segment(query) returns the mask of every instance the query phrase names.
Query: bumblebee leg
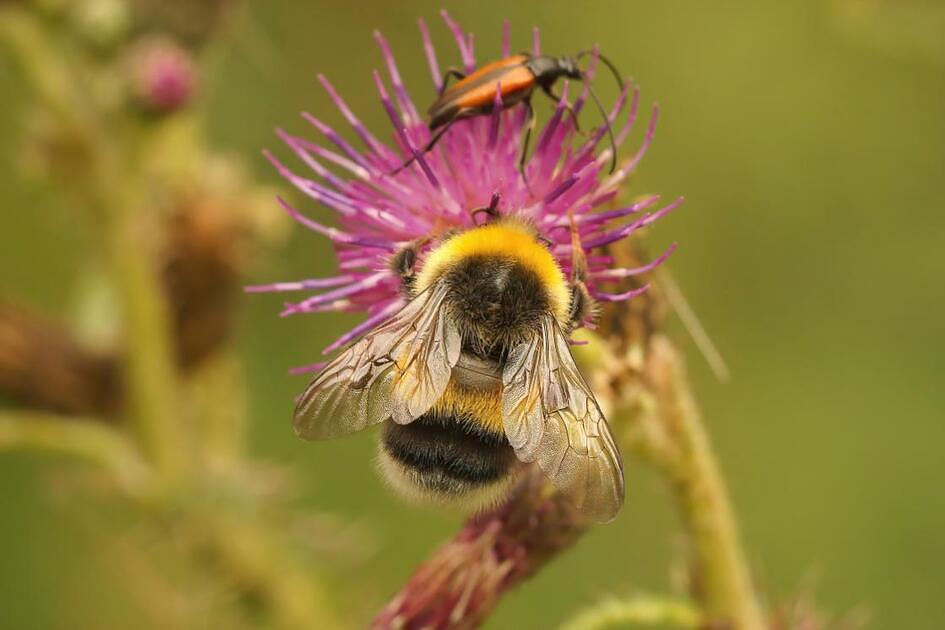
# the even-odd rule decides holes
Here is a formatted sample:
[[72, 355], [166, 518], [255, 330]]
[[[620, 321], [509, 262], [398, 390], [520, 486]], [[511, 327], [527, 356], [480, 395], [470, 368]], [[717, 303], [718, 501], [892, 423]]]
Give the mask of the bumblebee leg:
[[587, 261], [585, 252], [581, 244], [578, 227], [572, 214], [570, 218], [571, 250], [571, 264], [572, 268], [570, 285], [571, 297], [569, 308], [569, 320], [572, 331], [581, 326], [585, 320], [592, 319], [596, 310], [596, 305], [585, 284], [587, 277]]
[[578, 281], [570, 284], [569, 323], [572, 331], [577, 328], [581, 327], [584, 321], [592, 317], [595, 311], [595, 305], [583, 281]]
[[424, 244], [428, 242], [429, 238], [423, 238], [411, 242], [395, 252], [389, 261], [389, 268], [400, 277], [402, 289], [408, 298], [413, 297], [413, 289], [416, 273], [415, 268], [420, 249]]
[[[565, 103], [565, 107], [573, 122], [575, 130], [580, 133], [583, 133], [580, 128], [577, 116], [570, 103]], [[550, 86], [541, 86], [541, 88], [546, 95], [558, 104], [561, 100], [560, 96], [556, 95], [553, 91]]]
[[454, 78], [460, 80], [466, 78], [466, 74], [454, 67], [450, 67], [444, 74], [437, 94], [441, 96], [445, 91], [450, 78]]

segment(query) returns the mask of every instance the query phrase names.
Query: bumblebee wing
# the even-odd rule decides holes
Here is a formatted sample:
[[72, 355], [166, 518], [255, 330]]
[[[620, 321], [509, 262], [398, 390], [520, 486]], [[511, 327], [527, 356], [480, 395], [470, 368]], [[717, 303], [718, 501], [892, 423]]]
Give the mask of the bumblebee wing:
[[601, 522], [613, 520], [624, 500], [623, 467], [619, 452], [599, 406], [571, 356], [566, 336], [553, 318], [548, 316], [543, 319], [539, 340], [521, 343], [510, 352], [503, 375], [503, 422], [508, 439], [521, 461], [534, 461], [558, 489], [570, 495], [585, 514]]
[[439, 282], [416, 297], [388, 321], [372, 331], [326, 366], [307, 387], [297, 403], [294, 419], [296, 433], [306, 439], [326, 439], [349, 434], [390, 419], [399, 424], [407, 424], [426, 412], [443, 393], [460, 354], [461, 340], [457, 327], [450, 319], [449, 309], [444, 300], [448, 289]]

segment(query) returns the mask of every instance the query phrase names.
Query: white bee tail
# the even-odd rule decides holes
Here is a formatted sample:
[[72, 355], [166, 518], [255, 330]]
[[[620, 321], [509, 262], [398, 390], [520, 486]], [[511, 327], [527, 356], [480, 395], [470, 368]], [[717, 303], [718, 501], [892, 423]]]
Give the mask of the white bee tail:
[[657, 270], [659, 282], [663, 289], [668, 301], [678, 316], [684, 327], [693, 340], [715, 376], [722, 383], [728, 383], [731, 377], [730, 371], [724, 359], [683, 294], [678, 284], [669, 272], [664, 267]]

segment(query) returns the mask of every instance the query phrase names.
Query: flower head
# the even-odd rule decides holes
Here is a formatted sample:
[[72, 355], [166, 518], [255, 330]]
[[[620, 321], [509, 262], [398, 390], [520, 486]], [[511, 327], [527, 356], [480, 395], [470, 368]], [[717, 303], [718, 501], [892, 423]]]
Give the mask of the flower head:
[[164, 38], [149, 38], [137, 45], [132, 62], [132, 90], [139, 104], [151, 111], [161, 113], [168, 113], [182, 108], [192, 100], [197, 85], [197, 70], [190, 53], [174, 42]]
[[[634, 171], [652, 141], [658, 112], [655, 106], [640, 148], [610, 174], [611, 149], [605, 124], [582, 136], [574, 122], [588, 101], [588, 85], [560, 84], [560, 98], [544, 125], [535, 133], [530, 154], [521, 171], [519, 164], [528, 124], [528, 110], [519, 104], [503, 110], [498, 90], [492, 113], [456, 122], [429, 153], [422, 153], [432, 134], [402, 81], [391, 48], [380, 33], [374, 33], [386, 68], [386, 79], [376, 70], [374, 76], [380, 100], [393, 125], [393, 144], [381, 141], [362, 124], [325, 76], [317, 78], [362, 143], [358, 149], [322, 120], [306, 113], [302, 115], [323, 137], [318, 143], [278, 130], [278, 135], [310, 171], [301, 175], [268, 152], [264, 153], [283, 177], [304, 194], [336, 212], [339, 227], [322, 226], [280, 197], [279, 203], [294, 220], [332, 240], [338, 260], [337, 276], [252, 287], [248, 291], [320, 291], [304, 300], [287, 303], [282, 315], [328, 311], [366, 311], [369, 317], [324, 349], [329, 353], [380, 324], [405, 305], [399, 278], [388, 262], [399, 248], [452, 230], [475, 227], [480, 220], [472, 210], [488, 205], [495, 194], [500, 200], [499, 213], [528, 219], [545, 239], [565, 274], [577, 264], [586, 266], [586, 285], [592, 297], [605, 302], [628, 300], [642, 290], [612, 293], [605, 286], [656, 267], [674, 250], [674, 246], [647, 265], [634, 269], [612, 268], [613, 260], [598, 249], [625, 238], [671, 211], [682, 202], [680, 198], [658, 209], [660, 198], [654, 195], [628, 205], [615, 204], [621, 183]], [[608, 116], [619, 149], [637, 120], [640, 91], [624, 86]], [[468, 34], [444, 11], [442, 16], [455, 39], [465, 72], [476, 70], [472, 34]], [[435, 90], [441, 87], [442, 73], [426, 24], [420, 19], [420, 31]], [[502, 58], [511, 54], [508, 22], [504, 23]], [[534, 29], [532, 54], [541, 54], [538, 29]], [[592, 56], [586, 75], [593, 81], [597, 58]], [[420, 251], [421, 258], [435, 243], [429, 242]], [[397, 169], [413, 156], [413, 162], [401, 171]]]

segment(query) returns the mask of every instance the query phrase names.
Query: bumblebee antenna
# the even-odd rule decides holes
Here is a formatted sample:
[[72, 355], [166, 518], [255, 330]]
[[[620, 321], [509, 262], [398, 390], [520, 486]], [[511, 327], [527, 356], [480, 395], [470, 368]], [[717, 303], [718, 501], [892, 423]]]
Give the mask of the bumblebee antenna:
[[470, 212], [473, 219], [480, 213], [485, 213], [488, 217], [486, 223], [499, 217], [498, 205], [500, 200], [500, 196], [498, 192], [495, 192], [491, 197], [489, 206], [475, 209]]

